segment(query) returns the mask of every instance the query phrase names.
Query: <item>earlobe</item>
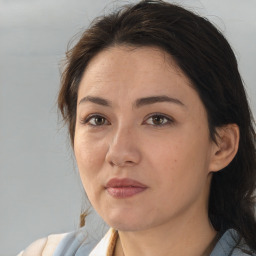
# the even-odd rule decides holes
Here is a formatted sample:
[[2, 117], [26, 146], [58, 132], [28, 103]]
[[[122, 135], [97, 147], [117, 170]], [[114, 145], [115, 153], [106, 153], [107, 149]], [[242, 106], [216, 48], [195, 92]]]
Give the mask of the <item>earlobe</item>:
[[217, 131], [217, 137], [216, 135], [217, 144], [214, 144], [212, 153], [210, 166], [209, 171], [212, 172], [216, 172], [223, 169], [224, 168], [233, 160], [238, 150], [240, 134], [239, 136], [239, 128], [237, 124], [229, 124], [224, 126], [223, 126], [216, 129]]

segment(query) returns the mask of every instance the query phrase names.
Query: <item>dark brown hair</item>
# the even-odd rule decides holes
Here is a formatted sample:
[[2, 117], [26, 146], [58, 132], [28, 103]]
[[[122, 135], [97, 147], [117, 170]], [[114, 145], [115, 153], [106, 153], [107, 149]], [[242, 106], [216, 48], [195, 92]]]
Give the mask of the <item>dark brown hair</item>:
[[62, 77], [58, 101], [58, 105], [64, 119], [68, 124], [71, 142], [73, 146], [76, 117], [76, 110], [78, 86], [83, 73], [91, 59], [102, 50], [115, 45], [129, 45], [137, 47], [146, 46], [153, 46], [158, 47], [171, 55], [178, 65], [191, 81], [198, 93], [207, 111], [210, 135], [216, 143], [216, 128], [229, 124], [238, 124], [240, 131], [240, 139], [238, 152], [233, 160], [227, 167], [213, 175], [209, 203], [209, 217], [215, 229], [219, 232], [223, 232], [230, 228], [237, 230], [251, 248], [256, 250], [256, 241], [255, 237], [256, 225], [254, 214], [254, 202], [253, 193], [255, 189], [256, 175], [255, 139], [254, 124], [241, 78], [238, 69], [237, 61], [229, 44], [222, 34], [206, 19], [195, 14], [179, 6], [161, 1], [145, 0], [133, 5], [126, 6], [112, 14], [98, 18], [92, 24], [89, 29], [85, 31], [76, 45], [67, 52], [67, 62]]

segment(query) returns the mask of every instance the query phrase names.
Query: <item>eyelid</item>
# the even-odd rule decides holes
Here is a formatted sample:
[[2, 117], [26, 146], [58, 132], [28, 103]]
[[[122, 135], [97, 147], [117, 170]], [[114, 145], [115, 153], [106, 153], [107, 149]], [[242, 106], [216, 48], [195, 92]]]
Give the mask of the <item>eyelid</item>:
[[155, 116], [160, 116], [166, 119], [167, 121], [166, 123], [157, 125], [151, 124], [147, 124], [149, 125], [156, 126], [154, 127], [159, 127], [167, 125], [171, 125], [173, 124], [175, 120], [171, 117], [168, 115], [162, 113], [156, 112], [157, 113], [152, 113], [146, 116], [142, 124], [145, 124], [147, 120]]
[[96, 125], [88, 124], [91, 119], [98, 117], [104, 118], [108, 123], [107, 125], [111, 124], [110, 123], [106, 117], [102, 114], [98, 113], [94, 113], [90, 114], [85, 117], [80, 119], [80, 123], [85, 125], [87, 124], [91, 126], [97, 127], [98, 126], [104, 126], [102, 125]]
[[[153, 113], [152, 113], [146, 116], [143, 121], [142, 124], [145, 124], [157, 127], [159, 127], [167, 125], [171, 125], [173, 124], [175, 120], [171, 117], [169, 115], [157, 112]], [[87, 124], [93, 127], [98, 127], [106, 125], [110, 125], [111, 124], [108, 119], [108, 118], [103, 115], [104, 114], [98, 113], [92, 113], [83, 118], [80, 118], [80, 123], [85, 125]], [[155, 116], [159, 116], [167, 120], [168, 121], [162, 124], [156, 125], [158, 124], [149, 124], [145, 123], [151, 118]], [[98, 117], [104, 118], [107, 123], [107, 124], [98, 125], [88, 124], [89, 123], [91, 119], [95, 118]]]

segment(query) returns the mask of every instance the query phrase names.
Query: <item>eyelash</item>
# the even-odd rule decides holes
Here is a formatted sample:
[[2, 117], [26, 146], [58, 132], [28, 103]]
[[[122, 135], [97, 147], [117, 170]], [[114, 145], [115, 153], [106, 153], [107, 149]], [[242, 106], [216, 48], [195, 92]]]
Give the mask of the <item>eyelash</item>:
[[102, 118], [106, 121], [105, 122], [107, 121], [108, 123], [107, 125], [111, 124], [109, 123], [105, 117], [100, 114], [92, 114], [86, 117], [86, 118], [81, 120], [81, 123], [85, 125], [86, 125], [86, 124], [90, 126], [95, 127], [103, 126], [105, 124], [99, 125], [95, 124], [91, 124], [90, 121], [94, 119], [95, 122], [96, 118]]
[[[160, 113], [153, 113], [146, 117], [146, 119], [141, 123], [146, 125], [148, 120], [151, 119], [152, 121], [152, 123], [147, 125], [150, 125], [156, 127], [160, 127], [168, 125], [172, 125], [174, 122], [174, 120], [170, 117]], [[110, 125], [110, 123], [103, 115], [99, 114], [92, 114], [86, 117], [86, 118], [81, 120], [81, 123], [85, 125], [87, 124], [88, 125], [94, 128], [101, 127], [99, 126]], [[159, 125], [153, 124], [152, 118], [154, 118], [155, 117], [159, 117], [164, 120], [164, 123], [158, 124]], [[96, 118], [100, 118], [104, 119], [104, 123], [99, 125], [90, 123], [91, 120], [94, 120], [94, 123], [95, 123]], [[107, 121], [107, 124], [106, 123]]]
[[157, 117], [165, 120], [164, 123], [156, 125], [157, 124], [148, 124], [155, 127], [160, 127], [164, 126], [171, 125], [174, 123], [174, 120], [170, 117], [166, 115], [159, 113], [154, 113], [150, 114], [150, 115], [146, 117], [145, 121], [143, 121], [143, 124], [150, 119], [152, 120], [152, 118]]

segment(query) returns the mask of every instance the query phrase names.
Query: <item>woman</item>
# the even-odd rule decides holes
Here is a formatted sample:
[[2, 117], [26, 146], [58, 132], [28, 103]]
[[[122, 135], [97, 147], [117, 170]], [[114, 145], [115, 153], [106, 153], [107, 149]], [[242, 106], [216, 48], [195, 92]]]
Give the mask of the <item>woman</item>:
[[81, 231], [37, 241], [21, 255], [143, 255], [212, 255], [255, 255], [256, 243], [254, 236], [256, 229], [253, 194], [255, 187], [255, 135], [252, 116], [247, 101], [234, 54], [225, 38], [209, 21], [178, 6], [160, 1], [142, 1], [137, 4], [125, 7], [115, 13], [95, 20], [91, 27], [84, 33], [79, 41], [67, 54], [67, 63], [64, 71], [58, 100], [59, 108], [69, 128], [70, 137], [84, 188], [93, 207], [111, 228], [104, 238], [94, 248], [94, 244], [84, 239]]

